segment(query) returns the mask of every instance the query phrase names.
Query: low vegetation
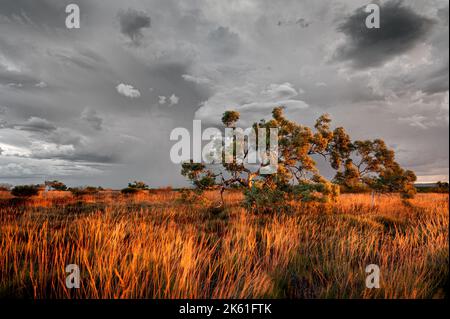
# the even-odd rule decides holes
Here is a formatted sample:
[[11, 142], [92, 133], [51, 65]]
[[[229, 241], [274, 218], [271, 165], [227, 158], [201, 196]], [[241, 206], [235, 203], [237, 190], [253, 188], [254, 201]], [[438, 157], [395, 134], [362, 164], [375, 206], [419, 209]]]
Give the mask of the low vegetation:
[[[245, 199], [241, 190], [224, 191], [225, 206], [220, 208], [220, 191], [208, 191], [200, 195], [196, 192], [166, 190], [124, 195], [119, 192], [100, 190], [75, 196], [71, 192], [51, 191], [14, 203], [10, 194], [0, 196], [0, 297], [31, 298], [330, 298], [447, 298], [449, 251], [449, 230], [448, 194], [418, 194], [414, 199], [404, 200], [398, 194], [376, 195], [374, 205], [370, 194], [343, 194], [335, 203], [294, 202], [282, 213], [274, 211], [249, 212], [243, 205]], [[381, 272], [381, 289], [366, 289], [365, 284], [365, 267], [369, 264], [378, 264]], [[81, 270], [81, 288], [69, 290], [65, 287], [66, 264], [78, 264]]]
[[11, 193], [13, 196], [20, 197], [30, 197], [38, 195], [40, 187], [38, 186], [40, 185], [20, 185], [13, 188], [12, 187]]
[[417, 192], [422, 193], [449, 193], [449, 183], [447, 182], [442, 182], [438, 181], [437, 183], [429, 185], [422, 185], [416, 186], [417, 190]]

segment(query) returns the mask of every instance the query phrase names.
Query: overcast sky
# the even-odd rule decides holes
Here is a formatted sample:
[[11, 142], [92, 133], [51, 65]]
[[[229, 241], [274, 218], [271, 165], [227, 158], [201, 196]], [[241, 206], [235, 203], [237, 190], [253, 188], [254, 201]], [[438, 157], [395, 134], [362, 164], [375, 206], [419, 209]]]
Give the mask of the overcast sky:
[[[59, 179], [70, 185], [99, 185], [118, 188], [137, 178], [154, 187], [187, 185], [179, 166], [171, 163], [169, 153], [171, 147], [170, 132], [175, 127], [191, 128], [193, 118], [201, 119], [205, 128], [219, 123], [221, 115], [226, 109], [236, 109], [242, 113], [243, 125], [268, 117], [273, 106], [286, 105], [288, 117], [309, 126], [321, 113], [330, 113], [336, 126], [344, 126], [354, 139], [382, 138], [395, 150], [400, 164], [415, 171], [421, 181], [449, 180], [449, 9], [447, 0], [380, 1], [381, 29], [369, 30], [364, 27], [366, 13], [361, 9], [368, 1], [282, 0], [194, 0], [190, 1], [158, 0], [105, 1], [95, 0], [0, 0], [0, 183], [37, 183], [49, 179]], [[65, 6], [76, 2], [81, 10], [81, 29], [68, 31], [65, 26]]]

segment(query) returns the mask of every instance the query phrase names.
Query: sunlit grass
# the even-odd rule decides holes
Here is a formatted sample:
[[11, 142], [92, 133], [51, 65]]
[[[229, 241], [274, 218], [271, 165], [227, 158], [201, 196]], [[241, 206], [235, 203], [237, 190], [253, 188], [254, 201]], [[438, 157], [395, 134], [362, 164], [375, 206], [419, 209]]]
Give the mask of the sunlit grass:
[[[342, 195], [338, 203], [327, 209], [319, 205], [298, 205], [294, 211], [278, 215], [259, 215], [247, 213], [239, 204], [243, 196], [238, 192], [227, 193], [225, 211], [214, 212], [204, 203], [183, 204], [177, 192], [167, 190], [128, 197], [109, 191], [76, 199], [66, 192], [48, 192], [25, 202], [13, 203], [5, 193], [0, 199], [0, 296], [36, 298], [306, 298], [444, 298], [443, 288], [448, 279], [448, 237], [449, 215], [447, 194], [421, 194], [406, 204], [396, 195], [376, 196], [373, 206], [370, 194]], [[381, 289], [365, 289], [365, 267], [369, 264], [378, 264], [381, 271]], [[68, 290], [65, 286], [66, 264], [78, 264], [81, 269], [81, 288]], [[219, 200], [219, 193], [212, 192], [207, 194], [211, 207]]]

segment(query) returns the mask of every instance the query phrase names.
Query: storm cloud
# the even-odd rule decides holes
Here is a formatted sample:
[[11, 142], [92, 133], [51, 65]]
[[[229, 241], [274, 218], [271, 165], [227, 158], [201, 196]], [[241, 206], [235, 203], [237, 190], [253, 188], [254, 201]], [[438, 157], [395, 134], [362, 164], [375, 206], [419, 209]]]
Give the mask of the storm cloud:
[[130, 8], [126, 11], [121, 11], [118, 13], [118, 17], [120, 24], [121, 32], [130, 39], [133, 45], [139, 46], [143, 37], [143, 29], [150, 28], [151, 26], [151, 18], [144, 12], [135, 10]]
[[395, 57], [408, 51], [425, 38], [430, 31], [434, 23], [433, 20], [419, 14], [398, 0], [392, 0], [380, 5], [380, 28], [366, 28], [366, 18], [369, 14], [364, 11], [365, 7], [360, 7], [340, 25], [338, 27], [338, 31], [346, 35], [346, 42], [340, 47], [336, 53], [336, 59], [351, 62], [353, 67], [358, 68], [366, 68], [379, 66]]
[[211, 48], [217, 52], [225, 56], [231, 56], [237, 53], [239, 49], [240, 43], [240, 39], [238, 34], [232, 31], [227, 27], [220, 26], [210, 32], [208, 36], [208, 39], [211, 44]]
[[14, 125], [14, 127], [19, 129], [21, 130], [30, 131], [43, 132], [47, 132], [56, 130], [56, 126], [52, 123], [45, 119], [37, 117], [30, 117], [26, 122], [19, 124]]

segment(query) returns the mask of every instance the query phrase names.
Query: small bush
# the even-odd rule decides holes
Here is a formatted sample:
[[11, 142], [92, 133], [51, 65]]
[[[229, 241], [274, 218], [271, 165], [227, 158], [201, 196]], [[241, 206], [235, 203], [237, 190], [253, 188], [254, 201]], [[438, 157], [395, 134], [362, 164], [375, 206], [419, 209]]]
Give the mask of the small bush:
[[248, 209], [252, 211], [257, 212], [269, 213], [282, 210], [286, 208], [286, 193], [278, 189], [269, 189], [269, 190], [253, 186], [253, 187], [249, 189], [244, 191], [245, 200], [244, 201], [244, 206]]
[[127, 188], [130, 189], [144, 190], [148, 190], [149, 188], [149, 186], [145, 183], [141, 181], [134, 181], [133, 183], [129, 183]]
[[18, 197], [30, 197], [38, 195], [39, 191], [39, 186], [35, 185], [20, 185], [22, 186], [17, 186], [12, 189], [11, 192], [12, 195]]
[[45, 184], [46, 186], [51, 188], [52, 190], [59, 191], [67, 191], [67, 187], [64, 183], [54, 180], [56, 181], [46, 181]]
[[120, 191], [122, 192], [121, 193], [125, 195], [132, 195], [137, 194], [143, 191], [147, 191], [149, 190], [149, 186], [143, 182], [141, 181], [135, 181], [132, 183], [128, 183], [128, 186]]
[[315, 183], [300, 183], [297, 185], [285, 185], [281, 187], [266, 189], [255, 184], [249, 189], [244, 191], [245, 200], [244, 202], [244, 206], [252, 211], [268, 213], [275, 212], [288, 212], [294, 209], [293, 205], [295, 206], [299, 203], [320, 203], [322, 210], [328, 212], [331, 208], [328, 204], [335, 200], [339, 194], [339, 187], [322, 179], [317, 179]]
[[126, 195], [130, 195], [137, 194], [140, 190], [141, 189], [130, 187], [128, 187], [121, 190], [122, 195], [123, 194]]

